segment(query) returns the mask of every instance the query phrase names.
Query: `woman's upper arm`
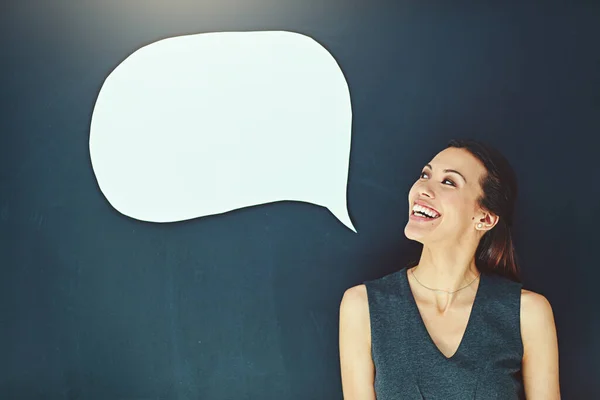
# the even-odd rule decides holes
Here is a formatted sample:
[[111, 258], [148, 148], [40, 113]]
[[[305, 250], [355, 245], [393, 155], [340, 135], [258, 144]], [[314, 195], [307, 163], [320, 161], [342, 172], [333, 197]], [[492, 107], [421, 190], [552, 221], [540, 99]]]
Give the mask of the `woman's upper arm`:
[[371, 338], [368, 299], [365, 284], [346, 289], [340, 305], [339, 347], [343, 395], [345, 400], [375, 400], [374, 381], [375, 370], [371, 355]]
[[524, 349], [522, 364], [522, 369], [526, 398], [530, 400], [560, 400], [558, 346], [557, 335], [553, 313], [550, 303], [544, 296], [531, 291], [523, 290], [521, 298], [521, 331]]

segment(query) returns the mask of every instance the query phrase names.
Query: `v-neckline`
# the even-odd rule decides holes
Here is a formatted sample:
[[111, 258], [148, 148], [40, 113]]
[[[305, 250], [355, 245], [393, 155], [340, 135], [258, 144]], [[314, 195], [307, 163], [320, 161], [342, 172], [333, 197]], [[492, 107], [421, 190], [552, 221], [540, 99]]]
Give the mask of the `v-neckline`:
[[477, 311], [482, 285], [484, 281], [484, 274], [480, 273], [479, 279], [480, 279], [473, 303], [464, 333], [455, 352], [449, 358], [444, 354], [435, 343], [426, 326], [409, 283], [408, 276], [408, 267], [405, 267], [405, 271], [402, 275], [405, 286], [409, 294], [410, 302], [418, 320], [422, 330], [423, 330], [428, 342], [439, 355], [444, 359], [448, 361], [454, 360], [465, 345], [466, 340], [469, 338], [469, 335], [476, 311]]

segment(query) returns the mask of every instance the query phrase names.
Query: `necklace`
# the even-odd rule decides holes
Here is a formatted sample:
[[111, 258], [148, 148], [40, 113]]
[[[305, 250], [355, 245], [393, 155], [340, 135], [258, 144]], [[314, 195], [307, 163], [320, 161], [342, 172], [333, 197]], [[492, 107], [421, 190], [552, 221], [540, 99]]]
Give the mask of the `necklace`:
[[436, 291], [447, 292], [445, 293], [451, 294], [455, 293], [468, 287], [476, 280], [480, 277], [481, 273], [472, 281], [467, 285], [457, 290], [453, 291], [452, 292], [438, 289], [433, 289], [426, 286], [421, 283], [416, 277], [413, 270], [411, 270], [411, 273], [420, 285], [430, 290]]

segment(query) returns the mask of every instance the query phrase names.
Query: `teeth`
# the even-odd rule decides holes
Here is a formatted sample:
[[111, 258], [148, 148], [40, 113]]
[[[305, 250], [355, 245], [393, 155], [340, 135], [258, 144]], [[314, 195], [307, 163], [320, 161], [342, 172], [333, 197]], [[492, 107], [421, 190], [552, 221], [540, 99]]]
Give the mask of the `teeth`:
[[419, 211], [433, 218], [438, 217], [439, 215], [439, 214], [427, 208], [423, 207], [419, 205], [416, 205], [413, 207], [413, 211]]

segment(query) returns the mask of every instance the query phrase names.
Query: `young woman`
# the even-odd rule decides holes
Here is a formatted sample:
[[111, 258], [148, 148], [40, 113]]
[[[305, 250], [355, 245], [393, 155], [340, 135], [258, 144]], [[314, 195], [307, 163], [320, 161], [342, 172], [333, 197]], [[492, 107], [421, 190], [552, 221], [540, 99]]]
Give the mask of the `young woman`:
[[345, 290], [340, 306], [339, 348], [344, 400], [441, 399], [560, 400], [557, 336], [552, 309], [544, 295], [523, 289], [511, 236], [512, 219], [517, 190], [516, 177], [510, 165], [498, 151], [476, 140], [453, 140], [427, 164], [409, 192], [408, 222], [404, 231], [407, 238], [423, 243], [423, 248], [418, 262], [393, 273]]

